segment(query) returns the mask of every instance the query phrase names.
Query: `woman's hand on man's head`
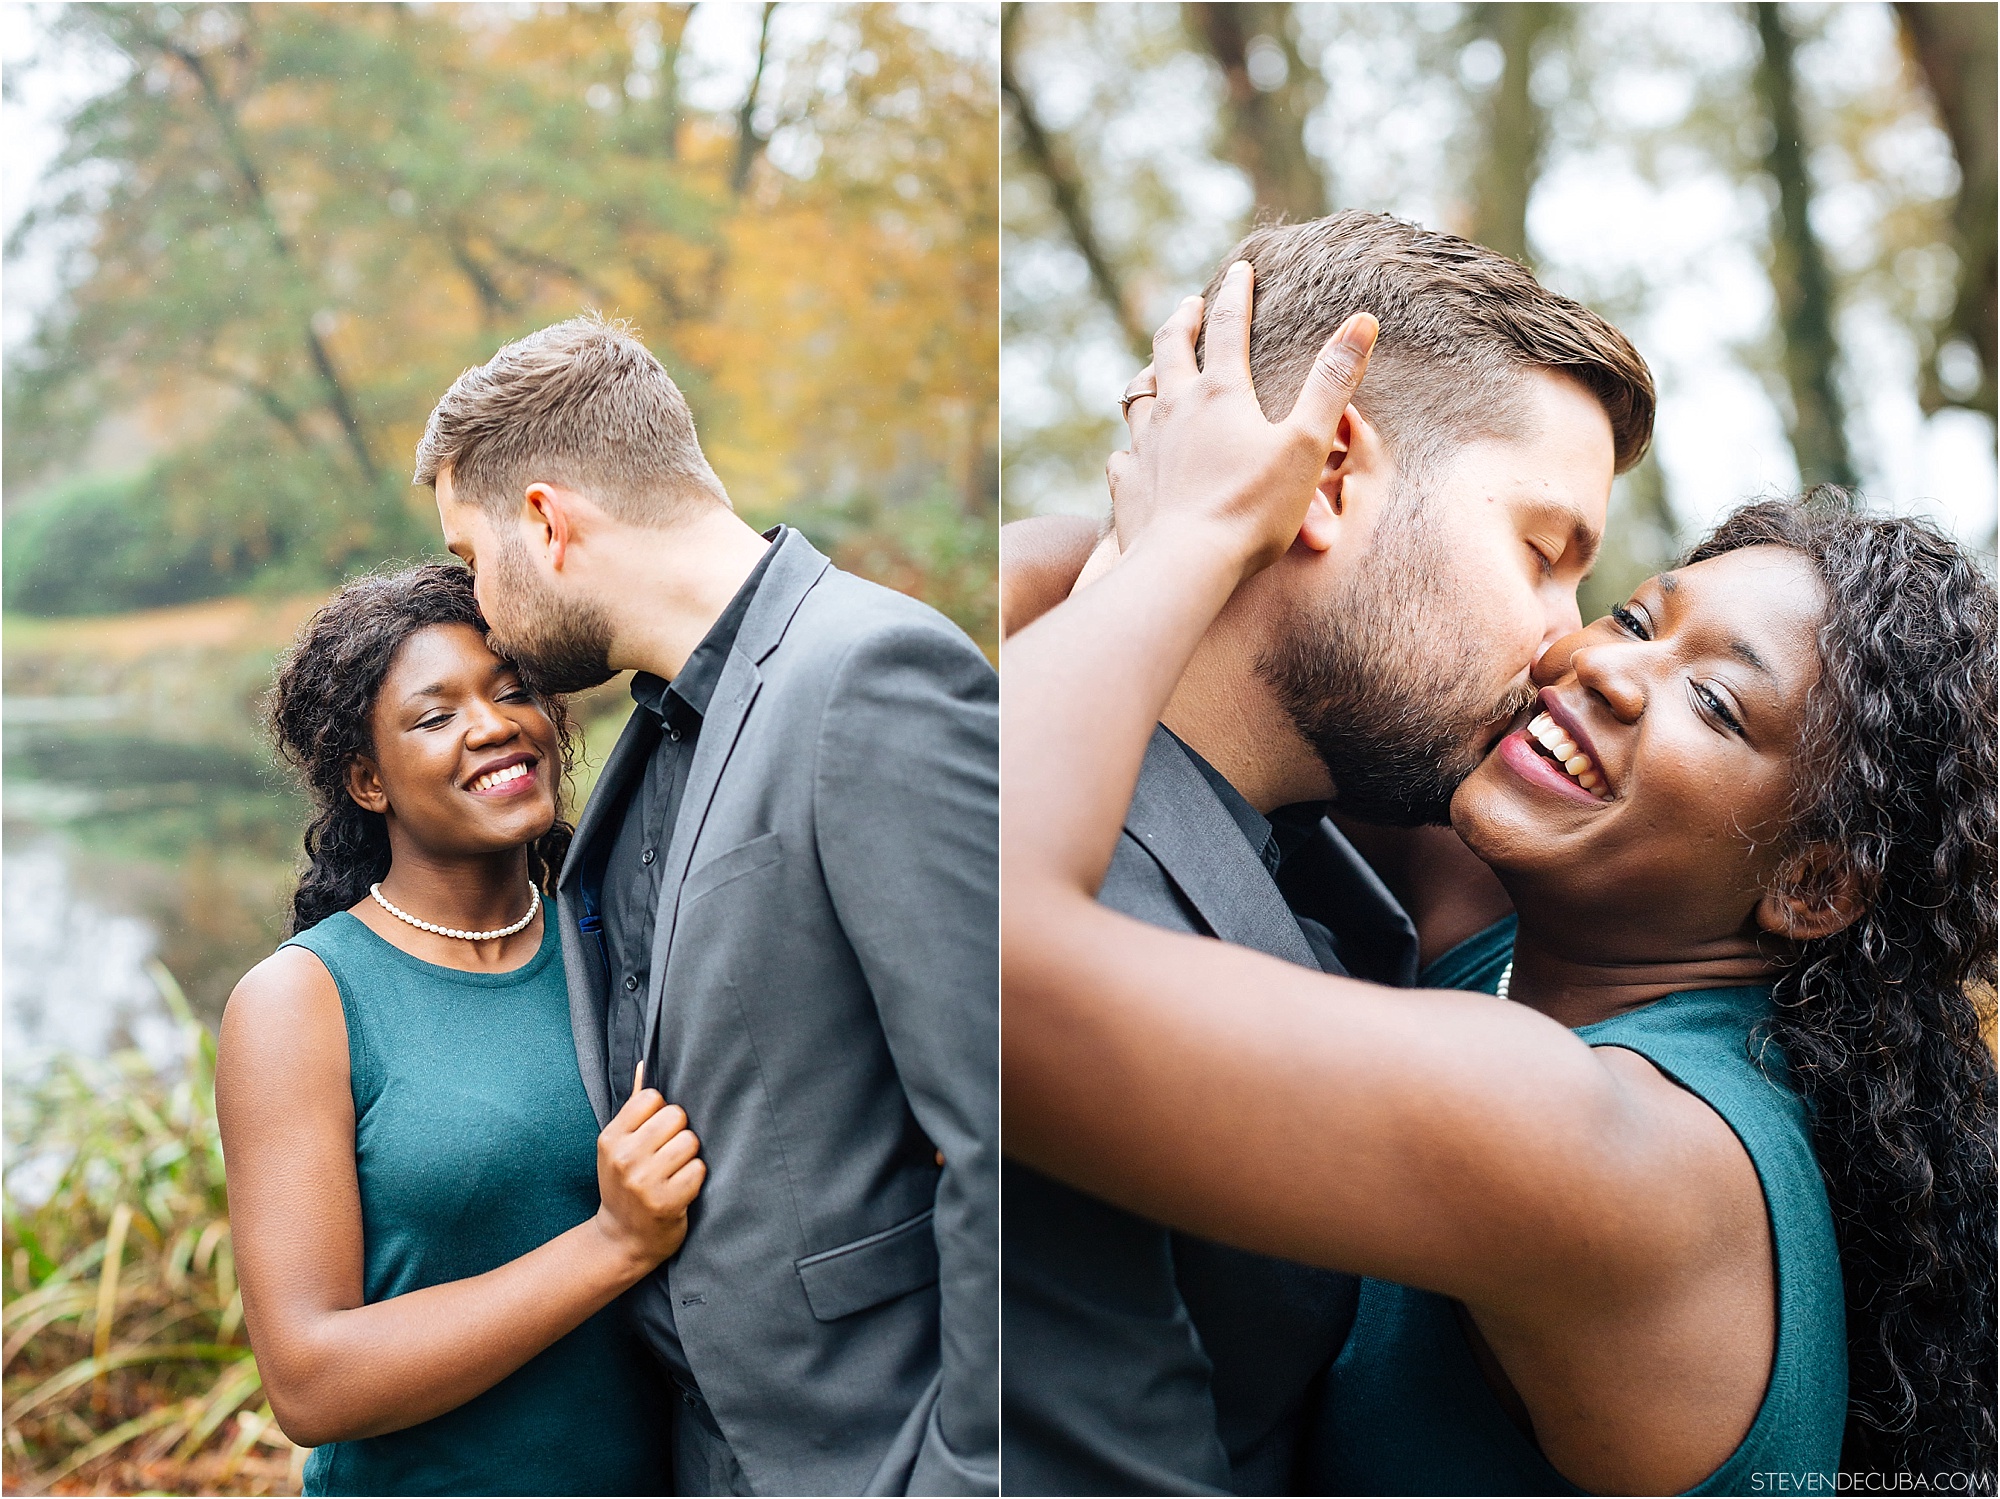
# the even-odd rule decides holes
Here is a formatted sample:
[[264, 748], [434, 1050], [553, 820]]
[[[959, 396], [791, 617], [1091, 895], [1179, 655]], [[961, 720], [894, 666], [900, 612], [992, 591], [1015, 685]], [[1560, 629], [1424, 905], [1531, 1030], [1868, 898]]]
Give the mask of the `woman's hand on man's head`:
[[1324, 345], [1290, 413], [1278, 422], [1267, 421], [1255, 395], [1249, 364], [1249, 334], [1253, 273], [1248, 261], [1231, 266], [1205, 321], [1205, 367], [1195, 361], [1195, 337], [1204, 327], [1202, 299], [1188, 297], [1154, 336], [1154, 398], [1144, 394], [1143, 375], [1124, 402], [1132, 437], [1132, 450], [1113, 454], [1107, 468], [1121, 550], [1157, 523], [1205, 531], [1243, 559], [1245, 576], [1278, 559], [1294, 541], [1329, 457], [1337, 447], [1340, 422], [1362, 378], [1378, 331], [1375, 319], [1364, 312], [1349, 318]]

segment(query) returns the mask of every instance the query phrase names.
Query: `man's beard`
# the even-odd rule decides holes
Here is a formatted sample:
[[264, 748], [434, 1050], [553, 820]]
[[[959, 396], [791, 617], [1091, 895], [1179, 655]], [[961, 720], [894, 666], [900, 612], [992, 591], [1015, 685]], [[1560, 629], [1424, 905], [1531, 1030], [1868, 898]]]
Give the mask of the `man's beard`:
[[1483, 684], [1491, 667], [1474, 622], [1454, 605], [1446, 562], [1428, 538], [1421, 501], [1402, 500], [1377, 539], [1374, 555], [1331, 598], [1303, 609], [1288, 631], [1257, 663], [1258, 671], [1330, 774], [1338, 808], [1364, 822], [1400, 826], [1448, 823], [1451, 796], [1483, 756], [1478, 732], [1519, 711], [1534, 695], [1526, 685], [1510, 689], [1497, 701]]
[[491, 648], [516, 663], [526, 687], [540, 696], [560, 695], [599, 685], [615, 674], [607, 659], [613, 634], [607, 614], [597, 605], [557, 597], [548, 591], [527, 561], [526, 548], [511, 539], [502, 543], [492, 563], [495, 589], [509, 597], [509, 612], [519, 624], [504, 636], [488, 622]]

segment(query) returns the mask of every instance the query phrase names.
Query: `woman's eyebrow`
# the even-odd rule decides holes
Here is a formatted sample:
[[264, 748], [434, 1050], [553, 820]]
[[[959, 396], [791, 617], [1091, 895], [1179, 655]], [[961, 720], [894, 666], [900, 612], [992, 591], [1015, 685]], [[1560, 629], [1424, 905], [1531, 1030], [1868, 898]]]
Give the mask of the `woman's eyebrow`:
[[1742, 641], [1731, 639], [1728, 648], [1730, 653], [1750, 666], [1768, 675], [1775, 675], [1769, 666], [1750, 645]]
[[[1753, 668], [1769, 676], [1777, 675], [1770, 666], [1752, 646], [1740, 639], [1731, 639], [1727, 647], [1728, 653]], [[1656, 581], [1663, 595], [1672, 596], [1680, 586], [1675, 572], [1669, 571], [1657, 575]]]

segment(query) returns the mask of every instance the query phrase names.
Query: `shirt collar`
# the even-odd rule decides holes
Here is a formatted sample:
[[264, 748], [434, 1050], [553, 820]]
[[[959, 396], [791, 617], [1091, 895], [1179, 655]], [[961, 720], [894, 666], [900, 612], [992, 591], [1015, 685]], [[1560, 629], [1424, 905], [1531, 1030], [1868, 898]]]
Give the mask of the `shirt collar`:
[[635, 702], [665, 721], [671, 712], [670, 695], [705, 718], [727, 659], [764, 576], [787, 528], [779, 524], [763, 534], [770, 545], [672, 682], [644, 670], [635, 674], [630, 688]]
[[1275, 875], [1280, 853], [1271, 821], [1258, 812], [1224, 775], [1169, 728], [1169, 733], [1208, 783], [1225, 809], [1269, 871]]
[[1268, 818], [1280, 862], [1288, 859], [1316, 834], [1327, 814], [1328, 803], [1313, 801], [1291, 804], [1274, 810]]

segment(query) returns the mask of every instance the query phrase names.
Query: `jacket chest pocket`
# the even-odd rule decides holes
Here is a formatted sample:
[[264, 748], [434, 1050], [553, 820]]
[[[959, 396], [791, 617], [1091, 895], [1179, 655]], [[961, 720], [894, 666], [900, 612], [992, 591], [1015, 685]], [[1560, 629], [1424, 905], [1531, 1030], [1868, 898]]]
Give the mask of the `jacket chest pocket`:
[[689, 871], [678, 899], [683, 907], [725, 886], [779, 862], [783, 851], [778, 832], [771, 832], [757, 836], [714, 855]]
[[902, 1223], [839, 1247], [797, 1259], [795, 1264], [815, 1319], [831, 1322], [937, 1282], [938, 1259], [932, 1211], [928, 1209]]

